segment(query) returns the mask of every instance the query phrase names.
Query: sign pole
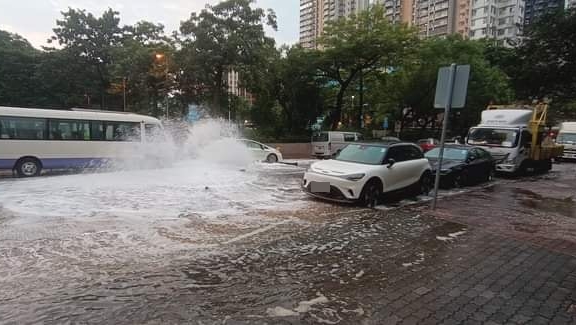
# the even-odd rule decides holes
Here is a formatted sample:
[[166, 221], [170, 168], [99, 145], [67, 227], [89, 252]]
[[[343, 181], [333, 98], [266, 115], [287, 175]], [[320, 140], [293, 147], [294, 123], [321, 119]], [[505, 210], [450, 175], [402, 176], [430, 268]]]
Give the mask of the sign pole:
[[440, 149], [437, 167], [435, 176], [434, 191], [434, 195], [432, 205], [432, 209], [435, 210], [437, 206], [437, 202], [440, 179], [442, 167], [445, 144], [446, 135], [449, 121], [449, 115], [451, 108], [457, 69], [456, 64], [450, 64], [450, 69], [447, 96], [445, 102], [443, 124], [440, 143]]

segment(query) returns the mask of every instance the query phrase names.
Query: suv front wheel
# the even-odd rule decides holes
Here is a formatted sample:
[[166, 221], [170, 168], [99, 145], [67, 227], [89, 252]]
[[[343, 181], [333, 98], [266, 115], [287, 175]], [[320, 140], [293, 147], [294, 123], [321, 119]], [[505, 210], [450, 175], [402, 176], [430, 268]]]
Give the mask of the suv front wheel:
[[373, 179], [366, 183], [361, 193], [360, 198], [360, 203], [364, 206], [371, 208], [374, 208], [379, 202], [379, 200], [382, 195], [383, 191], [382, 186], [379, 181]]

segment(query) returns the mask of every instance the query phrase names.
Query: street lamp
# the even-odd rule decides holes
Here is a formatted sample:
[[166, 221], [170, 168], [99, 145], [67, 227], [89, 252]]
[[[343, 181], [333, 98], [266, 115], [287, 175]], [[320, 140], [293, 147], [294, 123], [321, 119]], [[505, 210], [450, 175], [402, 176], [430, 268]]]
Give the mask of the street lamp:
[[165, 102], [166, 112], [165, 110], [166, 118], [170, 117], [169, 116], [168, 97], [168, 77], [169, 69], [168, 58], [166, 54], [162, 53], [156, 53], [154, 58], [158, 61], [164, 61], [165, 69], [165, 87], [166, 89]]

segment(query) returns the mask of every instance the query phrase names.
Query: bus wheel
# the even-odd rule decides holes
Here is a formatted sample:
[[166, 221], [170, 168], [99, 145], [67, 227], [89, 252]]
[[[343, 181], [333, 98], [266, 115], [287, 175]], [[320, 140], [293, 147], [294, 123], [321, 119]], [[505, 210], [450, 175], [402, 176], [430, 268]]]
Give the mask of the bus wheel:
[[17, 173], [19, 177], [32, 177], [40, 175], [42, 168], [39, 160], [34, 158], [24, 158], [18, 161], [15, 168]]

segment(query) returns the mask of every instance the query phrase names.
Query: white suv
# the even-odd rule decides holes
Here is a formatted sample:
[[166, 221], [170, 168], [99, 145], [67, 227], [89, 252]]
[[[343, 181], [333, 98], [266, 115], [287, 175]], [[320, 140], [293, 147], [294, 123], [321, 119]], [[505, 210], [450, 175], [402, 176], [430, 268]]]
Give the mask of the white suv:
[[407, 143], [389, 144], [350, 144], [341, 151], [335, 159], [317, 162], [312, 165], [303, 176], [302, 187], [305, 192], [315, 197], [338, 202], [357, 202], [373, 208], [378, 202], [383, 193], [393, 192], [412, 188], [420, 194], [428, 194], [432, 186], [431, 168], [428, 161], [423, 155], [422, 150], [416, 145]]

